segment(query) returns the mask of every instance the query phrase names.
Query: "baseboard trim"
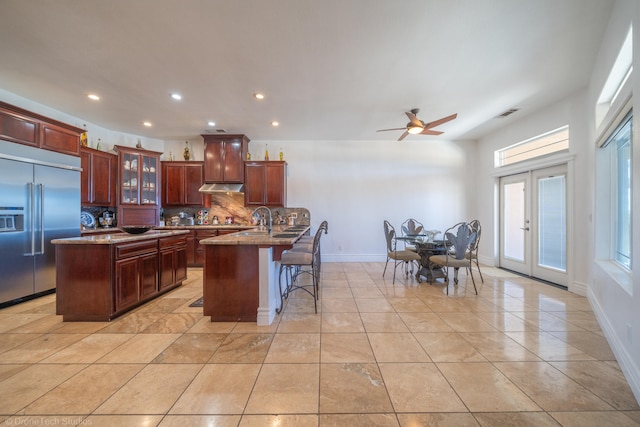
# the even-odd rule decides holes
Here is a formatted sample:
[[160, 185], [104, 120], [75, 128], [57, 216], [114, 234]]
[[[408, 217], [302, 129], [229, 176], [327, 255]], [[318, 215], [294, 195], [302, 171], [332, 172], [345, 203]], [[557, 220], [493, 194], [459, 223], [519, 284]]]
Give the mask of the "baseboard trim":
[[591, 288], [587, 286], [587, 298], [611, 348], [622, 371], [637, 401], [640, 402], [640, 368], [635, 362], [622, 343], [619, 339], [597, 299]]
[[568, 291], [578, 295], [586, 297], [588, 292], [588, 285], [584, 283], [574, 281], [568, 288]]
[[322, 260], [326, 262], [347, 262], [345, 263], [354, 262], [386, 262], [386, 255], [374, 254], [328, 254], [322, 253]]

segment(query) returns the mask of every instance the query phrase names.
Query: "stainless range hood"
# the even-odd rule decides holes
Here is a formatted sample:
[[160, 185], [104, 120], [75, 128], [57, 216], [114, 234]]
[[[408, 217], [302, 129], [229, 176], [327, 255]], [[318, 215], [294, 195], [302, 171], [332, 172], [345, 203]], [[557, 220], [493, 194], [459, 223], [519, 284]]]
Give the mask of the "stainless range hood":
[[206, 183], [200, 187], [199, 191], [203, 193], [210, 193], [233, 192], [237, 193], [239, 192], [243, 192], [243, 183]]

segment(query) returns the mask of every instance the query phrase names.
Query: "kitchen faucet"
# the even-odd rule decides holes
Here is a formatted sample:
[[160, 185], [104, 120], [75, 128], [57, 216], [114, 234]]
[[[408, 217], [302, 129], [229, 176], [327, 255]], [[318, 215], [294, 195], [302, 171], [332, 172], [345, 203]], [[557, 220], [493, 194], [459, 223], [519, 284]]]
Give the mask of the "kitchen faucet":
[[268, 229], [268, 232], [271, 232], [271, 228], [273, 223], [272, 212], [267, 206], [259, 206], [252, 211], [251, 216], [258, 214], [258, 218], [260, 218], [259, 213], [259, 211], [263, 209], [267, 211], [269, 215], [269, 219], [268, 224], [263, 224], [266, 219], [264, 220], [260, 220], [262, 223], [262, 225], [266, 225]]

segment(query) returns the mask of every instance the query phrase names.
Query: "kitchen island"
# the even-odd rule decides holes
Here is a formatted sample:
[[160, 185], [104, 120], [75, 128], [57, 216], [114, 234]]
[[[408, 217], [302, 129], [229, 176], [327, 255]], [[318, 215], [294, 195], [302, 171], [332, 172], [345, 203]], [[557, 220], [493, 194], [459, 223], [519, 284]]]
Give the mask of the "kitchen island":
[[152, 230], [142, 234], [129, 234], [121, 232], [80, 237], [55, 239], [51, 242], [56, 246], [56, 314], [63, 316], [63, 321], [108, 321], [182, 284], [187, 275], [186, 256], [186, 240], [187, 230]]
[[269, 325], [273, 322], [280, 297], [277, 278], [280, 258], [283, 251], [290, 248], [303, 235], [308, 233], [310, 227], [305, 225], [292, 227], [276, 226], [270, 231], [260, 227], [249, 230], [219, 236], [199, 241], [205, 248], [205, 258], [203, 274], [203, 312], [205, 316], [211, 316], [211, 321], [228, 321], [255, 322], [259, 325]]

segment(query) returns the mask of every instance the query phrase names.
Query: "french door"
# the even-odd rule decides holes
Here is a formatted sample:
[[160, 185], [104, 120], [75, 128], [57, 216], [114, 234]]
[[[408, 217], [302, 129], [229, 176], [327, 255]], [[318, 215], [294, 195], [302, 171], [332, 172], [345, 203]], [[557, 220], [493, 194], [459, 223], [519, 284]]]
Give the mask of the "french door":
[[549, 281], [566, 287], [568, 282], [567, 264], [567, 171], [566, 165], [536, 170], [500, 178], [500, 266], [529, 276]]

